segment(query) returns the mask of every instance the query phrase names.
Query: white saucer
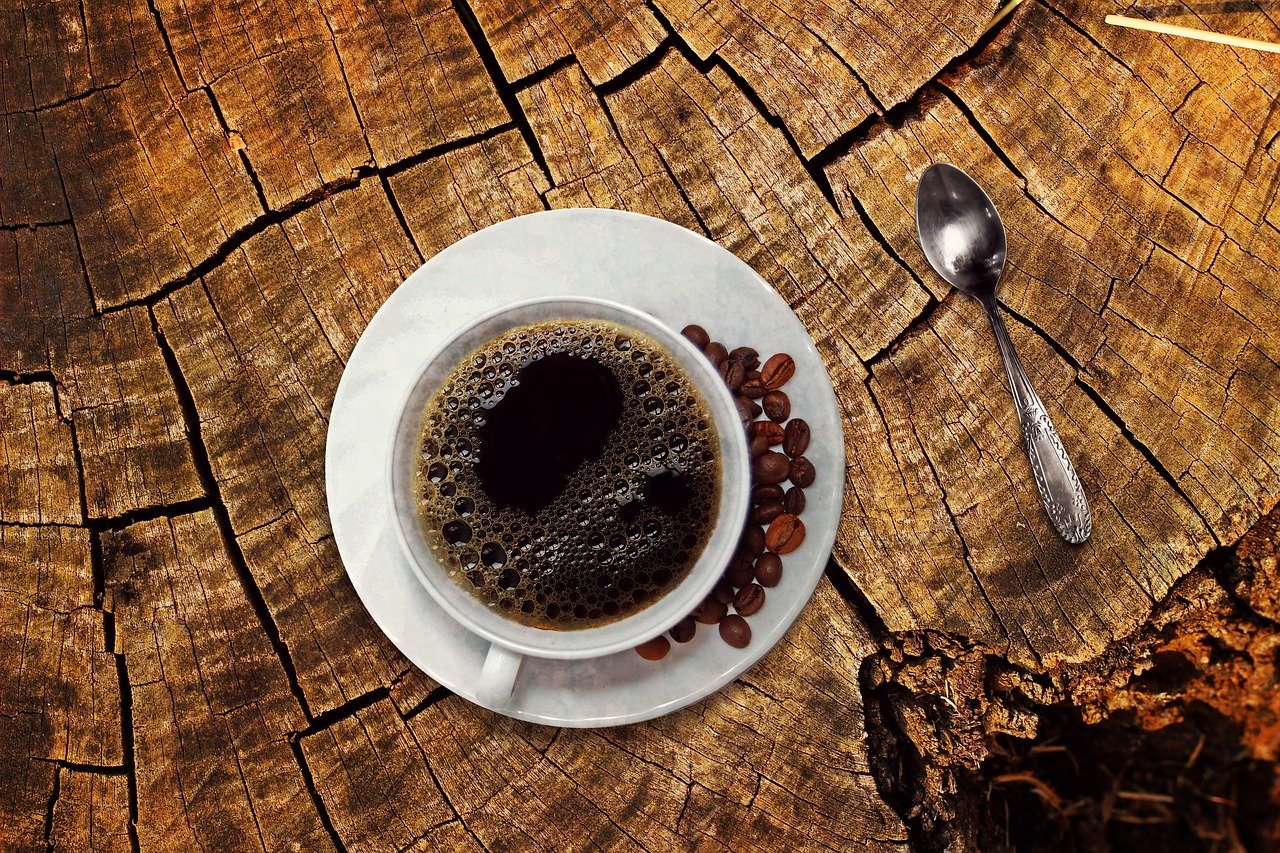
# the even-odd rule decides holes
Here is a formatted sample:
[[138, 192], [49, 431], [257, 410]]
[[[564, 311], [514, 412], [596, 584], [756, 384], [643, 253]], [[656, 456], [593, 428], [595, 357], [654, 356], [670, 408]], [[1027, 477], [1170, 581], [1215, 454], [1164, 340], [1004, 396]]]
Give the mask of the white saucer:
[[526, 658], [511, 700], [500, 712], [520, 719], [561, 726], [594, 727], [641, 721], [682, 708], [712, 693], [755, 663], [779, 640], [811, 596], [821, 576], [835, 538], [842, 502], [844, 466], [843, 435], [832, 385], [807, 331], [780, 296], [745, 263], [704, 237], [660, 219], [613, 210], [575, 209], [530, 214], [493, 225], [450, 246], [415, 271], [376, 313], [349, 358], [332, 407], [326, 449], [326, 489], [334, 537], [350, 579], [372, 618], [409, 660], [457, 694], [476, 702], [474, 687], [488, 644], [449, 618], [422, 587], [399, 548], [380, 485], [397, 411], [424, 357], [473, 317], [504, 304], [537, 296], [574, 294], [607, 298], [642, 309], [677, 329], [696, 322], [729, 346], [752, 345], [765, 357], [781, 350], [793, 355], [798, 370], [786, 388], [794, 414], [811, 423], [813, 441], [806, 454], [820, 473], [806, 493], [806, 538], [801, 548], [784, 557], [783, 582], [768, 591], [764, 608], [749, 619], [754, 639], [739, 651], [721, 641], [714, 626], [698, 626], [698, 635], [657, 663], [643, 660], [632, 651], [580, 662]]

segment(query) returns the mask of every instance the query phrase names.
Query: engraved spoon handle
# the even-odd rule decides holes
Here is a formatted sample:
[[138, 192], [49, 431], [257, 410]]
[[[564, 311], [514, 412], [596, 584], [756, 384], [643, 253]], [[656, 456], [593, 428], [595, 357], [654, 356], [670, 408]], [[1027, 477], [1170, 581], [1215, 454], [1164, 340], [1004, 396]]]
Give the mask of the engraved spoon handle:
[[1005, 367], [1018, 413], [1024, 441], [1038, 491], [1052, 524], [1065, 540], [1073, 544], [1083, 543], [1091, 533], [1092, 517], [1083, 488], [1047, 411], [1031, 384], [1016, 353], [994, 299], [984, 300], [983, 304], [990, 320]]

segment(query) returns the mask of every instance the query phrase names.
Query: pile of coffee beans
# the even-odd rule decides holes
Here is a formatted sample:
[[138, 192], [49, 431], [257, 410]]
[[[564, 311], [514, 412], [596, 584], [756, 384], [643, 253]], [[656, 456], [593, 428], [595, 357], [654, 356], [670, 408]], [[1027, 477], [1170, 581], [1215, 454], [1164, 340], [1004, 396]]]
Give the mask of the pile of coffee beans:
[[762, 362], [756, 349], [744, 346], [730, 350], [715, 340], [699, 325], [688, 325], [681, 333], [698, 347], [714, 365], [732, 393], [747, 438], [751, 463], [752, 493], [749, 514], [735, 554], [709, 596], [671, 630], [636, 647], [637, 654], [648, 660], [660, 660], [669, 653], [671, 640], [682, 643], [692, 640], [699, 624], [717, 625], [720, 638], [734, 648], [745, 648], [751, 641], [751, 629], [747, 619], [765, 606], [766, 591], [782, 581], [783, 556], [799, 548], [805, 537], [805, 526], [800, 517], [806, 505], [804, 489], [815, 483], [816, 469], [804, 454], [810, 443], [810, 427], [804, 419], [791, 417], [791, 401], [782, 388], [795, 375], [795, 360], [787, 353], [776, 353]]

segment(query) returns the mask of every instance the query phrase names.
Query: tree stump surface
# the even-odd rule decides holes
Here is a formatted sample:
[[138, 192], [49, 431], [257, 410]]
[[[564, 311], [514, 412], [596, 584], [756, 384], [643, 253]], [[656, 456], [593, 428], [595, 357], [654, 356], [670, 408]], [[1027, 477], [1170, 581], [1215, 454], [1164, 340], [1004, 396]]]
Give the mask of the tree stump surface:
[[[987, 34], [995, 2], [830, 4], [609, 0], [591, 5], [483, 0], [240, 2], [3, 0], [0, 15], [0, 542], [0, 842], [4, 850], [972, 849], [1008, 845], [1277, 844], [1280, 643], [1280, 146], [1280, 68], [1264, 54], [1104, 26], [1125, 5], [1030, 0]], [[795, 626], [762, 662], [711, 698], [652, 722], [592, 732], [512, 722], [467, 703], [411, 666], [372, 623], [346, 578], [329, 527], [322, 466], [329, 411], [345, 360], [376, 309], [421, 262], [475, 230], [522, 213], [579, 205], [637, 210], [701, 232], [752, 265], [793, 307], [816, 341], [836, 386], [848, 449], [844, 515], [827, 575]], [[955, 162], [987, 188], [1009, 228], [1010, 263], [1001, 292], [1012, 337], [1075, 462], [1094, 511], [1094, 534], [1083, 548], [1063, 544], [1040, 508], [996, 349], [978, 307], [932, 274], [914, 238], [914, 187], [933, 161]], [[1171, 22], [1280, 42], [1280, 21], [1265, 3], [1148, 8]]]

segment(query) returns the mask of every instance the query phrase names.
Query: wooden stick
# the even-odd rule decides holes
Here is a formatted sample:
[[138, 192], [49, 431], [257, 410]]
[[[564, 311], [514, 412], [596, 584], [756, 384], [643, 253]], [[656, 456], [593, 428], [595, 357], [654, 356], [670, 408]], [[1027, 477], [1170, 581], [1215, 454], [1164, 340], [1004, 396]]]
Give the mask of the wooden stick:
[[1025, 0], [1012, 0], [1008, 3], [997, 12], [991, 21], [979, 36], [980, 39], [993, 29], [1019, 6]]
[[1116, 15], [1107, 15], [1104, 21], [1108, 24], [1146, 31], [1178, 36], [1236, 47], [1275, 53], [1280, 53], [1280, 44], [1259, 40], [1245, 38], [1204, 30]]

